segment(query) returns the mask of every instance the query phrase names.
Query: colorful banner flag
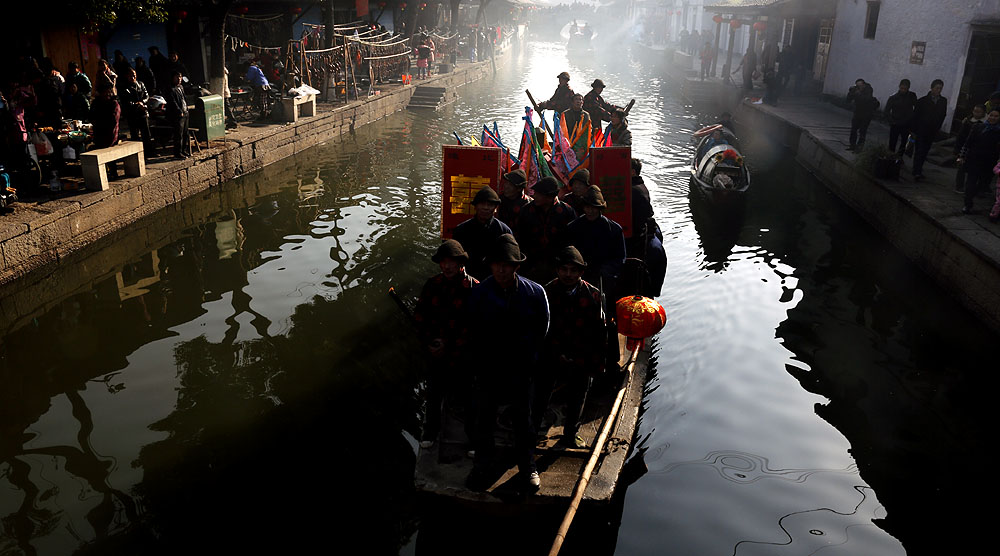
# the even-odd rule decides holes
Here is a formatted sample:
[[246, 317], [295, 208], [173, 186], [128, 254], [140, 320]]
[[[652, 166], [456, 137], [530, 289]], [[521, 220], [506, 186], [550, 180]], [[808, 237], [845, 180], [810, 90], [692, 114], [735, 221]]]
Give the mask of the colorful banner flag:
[[591, 165], [590, 169], [591, 183], [599, 187], [607, 205], [604, 215], [622, 226], [625, 237], [631, 237], [633, 233], [631, 225], [631, 147], [594, 147], [590, 152]]

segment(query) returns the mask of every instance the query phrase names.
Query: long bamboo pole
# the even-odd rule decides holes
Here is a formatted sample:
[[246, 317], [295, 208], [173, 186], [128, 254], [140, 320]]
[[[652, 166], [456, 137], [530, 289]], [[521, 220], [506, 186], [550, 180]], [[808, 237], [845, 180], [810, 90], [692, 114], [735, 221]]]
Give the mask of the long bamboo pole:
[[631, 382], [633, 369], [642, 344], [638, 344], [631, 352], [626, 370], [627, 377], [617, 395], [603, 428], [594, 444], [593, 450], [581, 476], [577, 483], [568, 509], [563, 519], [548, 555], [556, 556], [559, 552], [578, 509], [581, 500], [589, 483], [590, 478], [599, 458], [611, 429], [616, 420], [625, 394], [629, 389]]

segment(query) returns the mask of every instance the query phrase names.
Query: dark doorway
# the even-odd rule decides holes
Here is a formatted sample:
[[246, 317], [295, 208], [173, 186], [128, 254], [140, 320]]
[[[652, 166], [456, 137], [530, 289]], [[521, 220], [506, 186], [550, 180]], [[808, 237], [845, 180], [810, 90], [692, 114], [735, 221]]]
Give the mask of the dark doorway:
[[973, 106], [985, 103], [993, 91], [1000, 90], [1000, 26], [995, 25], [987, 26], [980, 26], [974, 25], [964, 73], [952, 125], [953, 130], [961, 123], [962, 119], [970, 113]]

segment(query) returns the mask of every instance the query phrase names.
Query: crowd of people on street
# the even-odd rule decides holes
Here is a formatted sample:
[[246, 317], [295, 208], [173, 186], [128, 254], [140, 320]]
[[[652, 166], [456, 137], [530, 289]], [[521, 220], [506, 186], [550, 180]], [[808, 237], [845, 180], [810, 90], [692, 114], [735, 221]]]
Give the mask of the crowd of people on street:
[[[939, 138], [941, 127], [946, 119], [948, 100], [941, 94], [945, 83], [939, 79], [933, 80], [927, 93], [920, 98], [910, 88], [910, 79], [900, 79], [897, 91], [888, 97], [883, 112], [889, 131], [888, 148], [902, 164], [904, 154], [912, 154], [911, 171], [914, 181], [921, 182], [925, 179], [923, 170], [932, 146]], [[974, 105], [970, 113], [961, 123], [952, 149], [957, 170], [954, 190], [963, 194], [963, 214], [972, 214], [975, 196], [987, 190], [994, 175], [1000, 175], [1000, 91], [995, 91], [984, 104]], [[853, 108], [848, 150], [859, 151], [864, 147], [868, 128], [880, 105], [870, 84], [859, 78], [847, 93], [846, 101]], [[995, 193], [996, 198], [988, 218], [993, 222], [1000, 220], [1000, 193]]]

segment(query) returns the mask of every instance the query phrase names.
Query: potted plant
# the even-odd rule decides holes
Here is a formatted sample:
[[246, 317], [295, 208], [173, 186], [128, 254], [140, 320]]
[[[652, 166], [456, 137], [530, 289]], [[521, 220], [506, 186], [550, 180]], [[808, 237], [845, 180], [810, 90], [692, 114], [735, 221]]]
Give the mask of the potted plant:
[[868, 173], [872, 174], [875, 178], [898, 180], [902, 163], [902, 158], [883, 144], [879, 143], [867, 144], [858, 154], [855, 163], [859, 168]]

